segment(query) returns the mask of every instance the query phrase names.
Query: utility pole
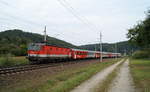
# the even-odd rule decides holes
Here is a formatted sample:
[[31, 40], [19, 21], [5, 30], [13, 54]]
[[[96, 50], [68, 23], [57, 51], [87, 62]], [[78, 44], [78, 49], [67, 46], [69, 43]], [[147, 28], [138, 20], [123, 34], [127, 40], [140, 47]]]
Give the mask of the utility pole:
[[44, 32], [44, 40], [45, 44], [47, 41], [46, 36], [47, 38], [46, 33], [46, 27], [45, 25]]
[[125, 52], [127, 52], [125, 48], [124, 53], [125, 58], [127, 55], [127, 53]]
[[96, 43], [95, 46], [95, 52], [97, 50], [96, 47]]
[[102, 52], [102, 33], [100, 31], [100, 61], [101, 63], [103, 58], [102, 55], [103, 55]]
[[[116, 49], [115, 52], [117, 55], [117, 43], [116, 41], [115, 48]], [[116, 58], [117, 60], [117, 56], [116, 54]]]

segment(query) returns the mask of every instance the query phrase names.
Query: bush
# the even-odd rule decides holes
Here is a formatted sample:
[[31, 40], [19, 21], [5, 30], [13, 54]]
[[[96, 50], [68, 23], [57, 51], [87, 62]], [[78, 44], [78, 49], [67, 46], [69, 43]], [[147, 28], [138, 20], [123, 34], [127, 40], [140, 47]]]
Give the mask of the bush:
[[144, 59], [149, 58], [150, 60], [150, 50], [148, 48], [147, 50], [143, 50], [134, 52], [133, 56], [131, 57], [133, 58], [138, 59], [142, 59], [146, 58]]
[[13, 55], [9, 54], [5, 55], [2, 55], [0, 58], [0, 67], [12, 66], [16, 66], [21, 65], [29, 64], [29, 60], [24, 57], [25, 56], [19, 57], [14, 57]]
[[14, 65], [13, 59], [11, 54], [7, 54], [3, 56], [0, 58], [0, 66], [10, 66]]

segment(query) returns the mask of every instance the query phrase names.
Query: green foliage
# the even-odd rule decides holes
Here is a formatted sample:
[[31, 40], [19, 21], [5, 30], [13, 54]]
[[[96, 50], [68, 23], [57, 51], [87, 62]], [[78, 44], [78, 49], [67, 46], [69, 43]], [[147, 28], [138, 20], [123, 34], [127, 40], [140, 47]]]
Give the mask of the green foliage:
[[131, 69], [131, 74], [132, 72], [133, 79], [135, 83], [134, 83], [137, 90], [135, 91], [138, 92], [150, 92], [150, 85], [149, 87], [150, 83], [150, 72], [149, 74], [150, 66], [150, 60], [146, 59], [131, 59], [130, 65]]
[[19, 65], [29, 64], [29, 61], [24, 57], [14, 57], [14, 56], [10, 54], [6, 54], [0, 57], [0, 67], [16, 66]]
[[[8, 30], [1, 32], [0, 33], [0, 54], [6, 54], [10, 53], [16, 56], [25, 56], [27, 53], [27, 46], [29, 43], [33, 43], [35, 42], [39, 43], [43, 42], [43, 36], [39, 34], [34, 33], [24, 32], [22, 30], [16, 29], [12, 29], [14, 30]], [[47, 39], [48, 44], [53, 45], [64, 47], [71, 48], [77, 48], [77, 47], [71, 44], [61, 40], [51, 37], [48, 36]]]
[[[46, 92], [50, 91], [51, 92], [68, 92], [75, 87], [81, 83], [89, 78], [93, 75], [95, 74], [106, 67], [108, 67], [108, 66], [113, 64], [117, 61], [113, 60], [109, 62], [105, 62], [93, 64], [86, 67], [73, 70], [70, 71], [69, 69], [70, 72], [65, 72], [62, 74], [60, 74], [56, 77], [52, 77], [56, 80], [54, 81], [55, 80], [50, 80], [50, 84], [48, 81], [48, 84], [44, 84], [41, 89], [42, 89], [42, 92], [43, 92], [43, 89], [47, 90], [45, 89], [49, 90], [44, 92]], [[48, 89], [47, 87], [48, 85]]]
[[[43, 42], [43, 36], [39, 34], [34, 33], [24, 32], [22, 30], [16, 29], [12, 29], [14, 30], [9, 30], [1, 32], [0, 33], [0, 55], [2, 54], [6, 54], [10, 53], [16, 56], [25, 56], [27, 53], [27, 45], [30, 43], [36, 42], [39, 43]], [[76, 46], [61, 40], [51, 37], [48, 36], [47, 39], [48, 44], [58, 46], [70, 48], [79, 48], [91, 50], [95, 50], [95, 45], [96, 45], [98, 52], [99, 50], [99, 44], [95, 44], [79, 46], [78, 47]], [[117, 43], [117, 51], [121, 53], [126, 53], [124, 52], [131, 53], [133, 51], [137, 50], [138, 48], [138, 47], [131, 45], [126, 41], [125, 42], [121, 42]], [[113, 44], [104, 43], [103, 46], [103, 51], [110, 52], [115, 52], [115, 43]]]
[[[130, 54], [134, 51], [138, 50], [140, 48], [136, 46], [128, 43], [128, 41], [124, 41], [122, 42], [118, 42], [117, 45], [117, 52], [122, 53], [122, 54], [125, 53]], [[107, 43], [103, 43], [103, 51], [108, 52], [116, 52], [116, 45], [115, 47], [116, 43], [109, 44]], [[83, 45], [79, 47], [81, 48], [91, 50], [95, 50], [95, 45], [98, 52], [100, 50], [99, 46], [100, 48], [99, 44], [92, 44], [88, 45]]]
[[150, 9], [147, 13], [147, 18], [143, 21], [142, 21], [132, 28], [128, 30], [128, 32], [127, 36], [130, 40], [129, 41], [133, 44], [134, 44], [143, 48], [150, 48]]
[[11, 61], [13, 61], [12, 56], [11, 54], [6, 54], [6, 55], [0, 58], [0, 66], [11, 66], [15, 64]]
[[[64, 68], [63, 71], [58, 72], [60, 71], [58, 71], [55, 75], [55, 73], [50, 76], [46, 75], [46, 76], [50, 77], [46, 79], [43, 79], [47, 81], [39, 82], [41, 83], [36, 84], [34, 83], [36, 82], [31, 82], [30, 86], [28, 83], [26, 85], [26, 82], [30, 82], [28, 81], [23, 82], [23, 85], [25, 86], [16, 85], [18, 86], [14, 88], [8, 88], [9, 89], [4, 88], [4, 91], [7, 92], [12, 91], [12, 89], [13, 89], [13, 92], [68, 92], [75, 87], [80, 84], [84, 81], [86, 80], [98, 72], [109, 66], [113, 64], [118, 61], [115, 59], [109, 59], [108, 62], [106, 62], [98, 63], [100, 62], [88, 64], [86, 66], [86, 64], [82, 66], [78, 67], [70, 67], [70, 69]], [[120, 60], [119, 58], [118, 62]], [[33, 79], [32, 81], [34, 81]]]
[[106, 67], [108, 67], [108, 66], [113, 64], [114, 63], [116, 62], [104, 62], [95, 64], [91, 65], [87, 66], [89, 67], [83, 68], [78, 69], [80, 70], [75, 70], [76, 72], [74, 74], [66, 76], [68, 75], [64, 74], [63, 76], [61, 75], [60, 77], [67, 77], [66, 80], [62, 80], [56, 85], [51, 88], [51, 91], [54, 92], [68, 92], [75, 87], [81, 83], [89, 78], [93, 75], [100, 71]]
[[150, 58], [150, 49], [145, 49], [147, 50], [142, 50], [134, 52], [134, 55], [133, 53], [132, 58], [140, 59], [141, 57], [141, 59], [144, 58]]

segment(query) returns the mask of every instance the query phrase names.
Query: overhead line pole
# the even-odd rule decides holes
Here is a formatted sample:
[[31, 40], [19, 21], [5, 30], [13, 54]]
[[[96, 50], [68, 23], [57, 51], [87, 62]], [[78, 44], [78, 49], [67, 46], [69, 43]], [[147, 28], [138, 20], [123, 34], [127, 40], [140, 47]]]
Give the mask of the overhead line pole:
[[97, 51], [96, 47], [96, 43], [95, 46], [95, 51]]
[[100, 61], [101, 63], [103, 59], [102, 54], [103, 56], [102, 51], [102, 33], [100, 31]]
[[46, 27], [45, 25], [44, 34], [44, 40], [45, 44], [47, 41], [46, 36], [47, 38], [46, 33]]
[[[117, 55], [117, 41], [115, 45], [116, 51], [115, 51]], [[116, 58], [117, 60], [117, 56], [116, 54]]]

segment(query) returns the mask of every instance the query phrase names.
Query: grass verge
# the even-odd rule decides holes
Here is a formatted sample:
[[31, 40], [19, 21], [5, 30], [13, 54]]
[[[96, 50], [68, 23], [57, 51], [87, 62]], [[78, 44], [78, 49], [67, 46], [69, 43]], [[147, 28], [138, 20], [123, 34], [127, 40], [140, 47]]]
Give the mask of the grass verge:
[[[50, 76], [52, 77], [48, 79], [50, 80], [47, 80], [47, 82], [35, 87], [27, 88], [18, 90], [17, 92], [67, 92], [69, 91], [80, 84], [84, 81], [91, 77], [91, 76], [95, 74], [101, 70], [115, 63], [117, 61], [114, 59], [112, 60], [107, 61], [109, 62], [95, 63], [91, 64], [85, 67], [72, 69], [67, 69], [67, 70], [62, 72], [57, 75], [53, 76]], [[118, 60], [120, 60], [119, 58]]]
[[115, 79], [118, 74], [118, 70], [119, 71], [121, 66], [124, 62], [120, 63], [113, 71], [113, 72], [108, 75], [106, 79], [95, 88], [94, 92], [108, 92], [108, 90], [110, 86], [114, 79], [114, 77]]
[[27, 64], [30, 62], [24, 57], [26, 56], [14, 57], [9, 55], [5, 55], [7, 56], [0, 57], [0, 67], [3, 67], [14, 66]]
[[150, 60], [142, 59], [132, 59], [130, 60], [131, 62], [130, 63], [131, 71], [135, 84], [136, 88], [138, 91], [139, 92], [150, 92]]

